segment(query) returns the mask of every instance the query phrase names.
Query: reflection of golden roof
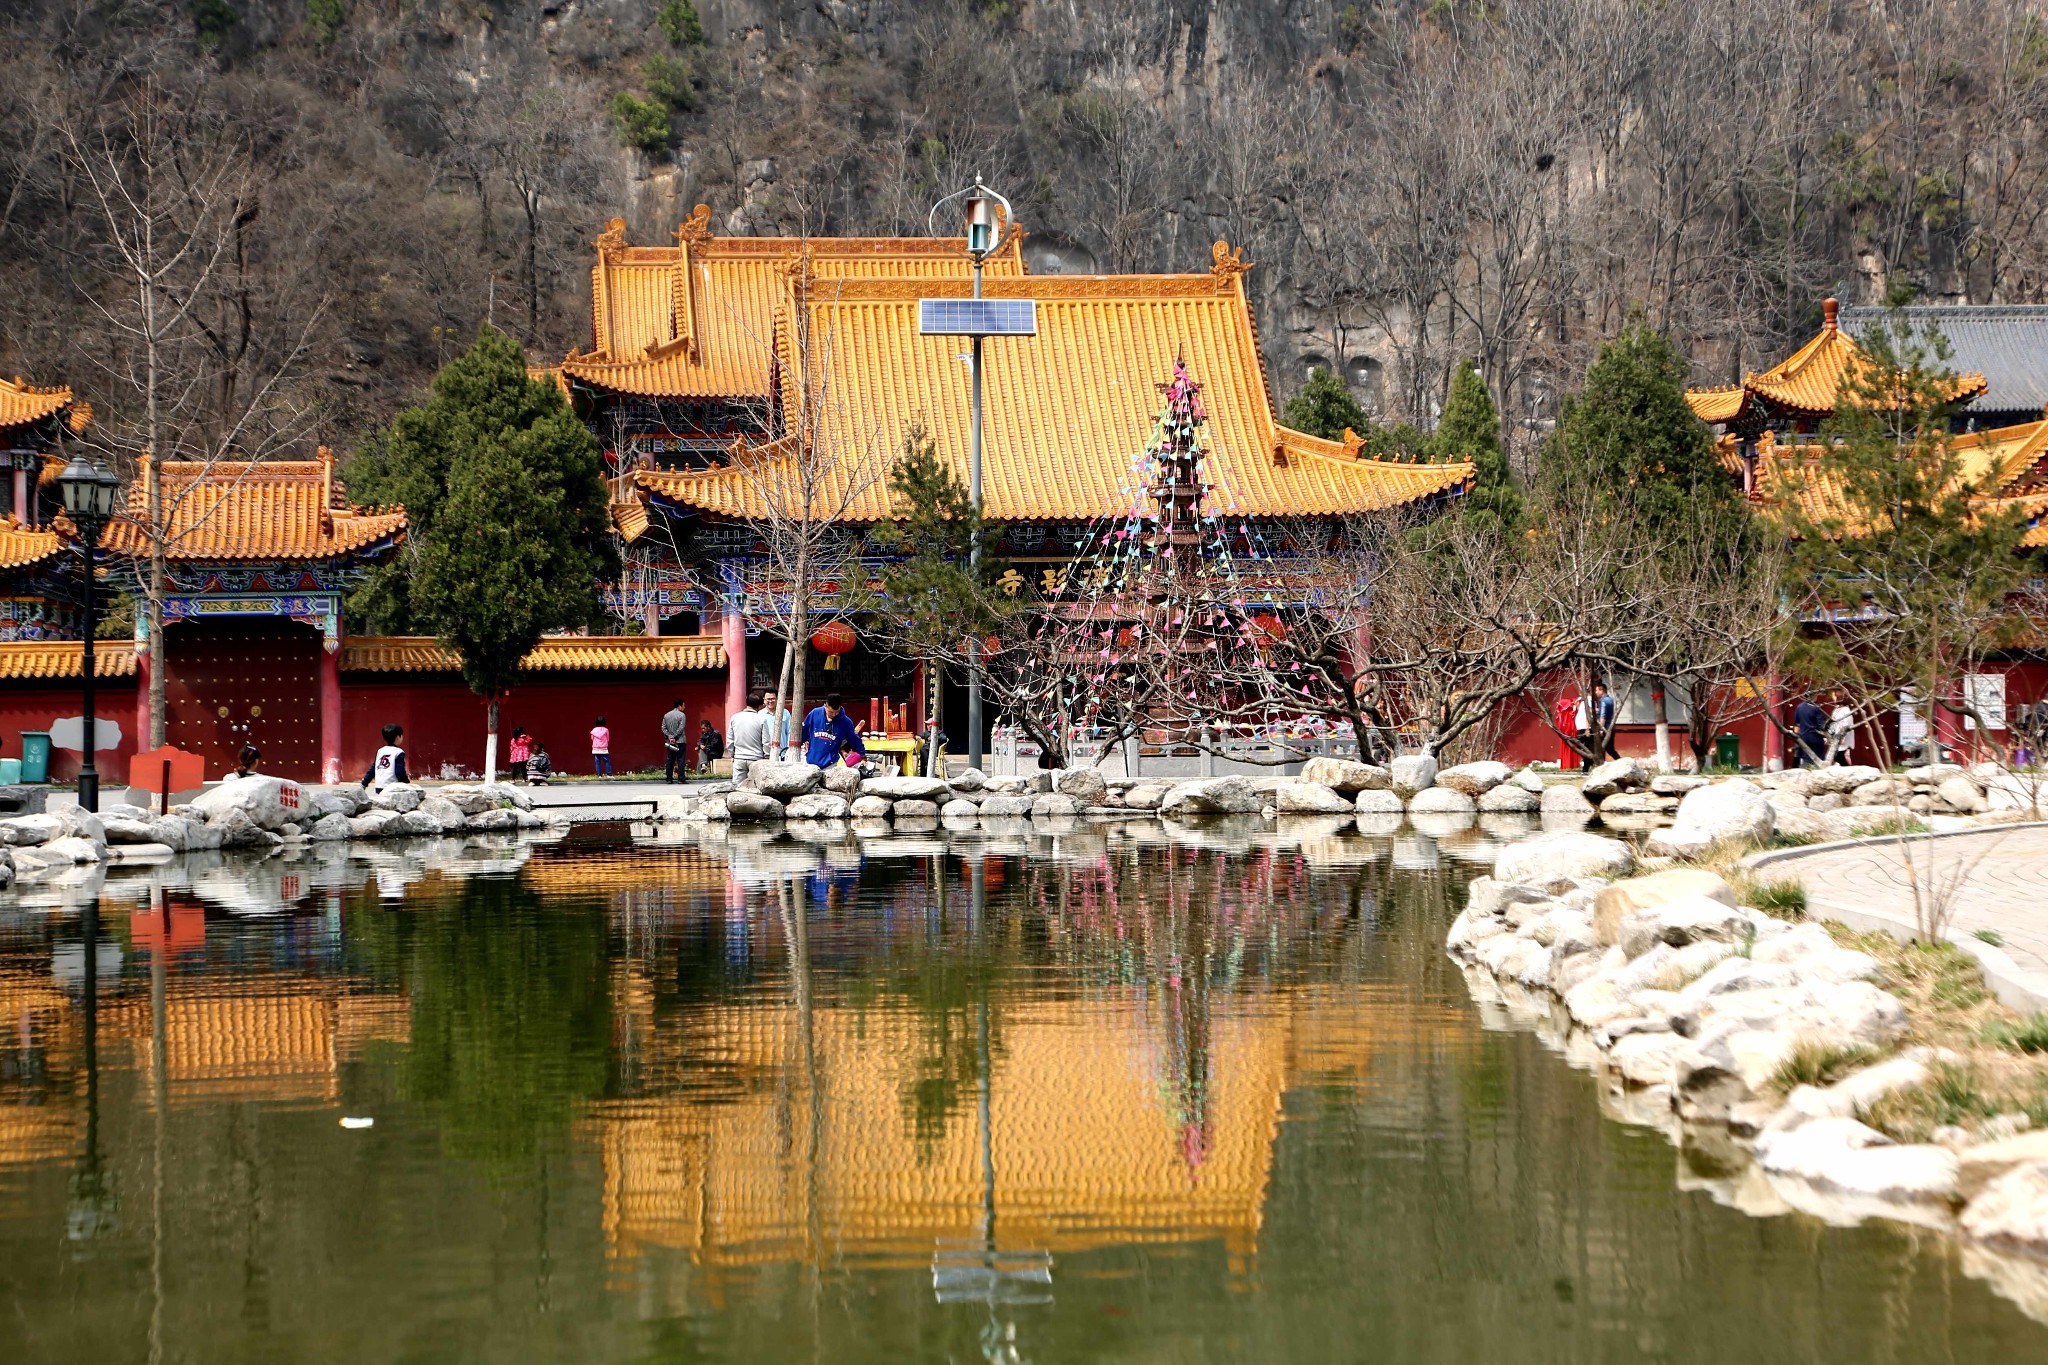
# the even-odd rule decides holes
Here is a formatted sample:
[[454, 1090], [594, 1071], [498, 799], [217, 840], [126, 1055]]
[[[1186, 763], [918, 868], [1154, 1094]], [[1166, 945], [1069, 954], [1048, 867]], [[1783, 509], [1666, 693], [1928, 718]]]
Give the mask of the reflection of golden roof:
[[[323, 448], [319, 460], [215, 463], [169, 462], [160, 465], [161, 495], [169, 520], [167, 554], [178, 560], [288, 559], [319, 560], [368, 551], [403, 537], [407, 520], [403, 508], [364, 509], [348, 503], [331, 455]], [[147, 478], [139, 475], [128, 486], [128, 512], [109, 525], [101, 541], [109, 550], [134, 556], [148, 553], [149, 541], [140, 524], [146, 509]]]
[[[925, 238], [721, 238], [709, 232], [709, 209], [702, 204], [678, 232], [676, 246], [626, 246], [623, 220], [614, 220], [596, 243], [599, 258], [593, 272], [592, 353], [572, 353], [561, 366], [561, 374], [613, 392], [645, 396], [740, 398], [766, 402], [775, 361], [778, 314], [786, 293], [788, 272], [801, 258], [815, 279], [827, 281], [873, 278], [965, 281], [971, 273], [962, 240]], [[1015, 236], [987, 265], [987, 274], [1003, 278], [1023, 273], [1019, 239]]]
[[[0, 641], [0, 679], [37, 678], [74, 678], [82, 676], [83, 643], [79, 641]], [[137, 670], [133, 640], [95, 640], [95, 677], [132, 677]]]
[[[714, 1010], [689, 1031], [690, 1069], [727, 1083], [598, 1106], [592, 1118], [605, 1162], [604, 1225], [614, 1256], [629, 1260], [654, 1247], [682, 1249], [702, 1264], [729, 1266], [852, 1254], [909, 1264], [928, 1263], [936, 1245], [973, 1237], [983, 1212], [980, 1137], [969, 1081], [941, 1129], [920, 1137], [912, 1105], [925, 1038], [915, 1014], [835, 1004], [814, 1010], [808, 1063], [796, 1008], [785, 999], [755, 999]], [[1304, 989], [1218, 1014], [1208, 1029], [1202, 1116], [1179, 1114], [1166, 1058], [1169, 1029], [1135, 994], [1001, 1005], [991, 1086], [991, 1136], [1001, 1248], [1070, 1252], [1119, 1243], [1219, 1239], [1237, 1261], [1256, 1253], [1284, 1089], [1319, 1073], [1352, 1073], [1371, 1065], [1390, 1037], [1471, 1035], [1467, 1014], [1454, 1006], [1418, 1010], [1406, 994], [1345, 986]], [[628, 982], [618, 998], [637, 1017], [651, 1014], [649, 1001]], [[822, 1110], [811, 1109], [810, 1076], [815, 1075]]]
[[[1837, 301], [1831, 298], [1823, 301], [1824, 324], [1821, 331], [1787, 358], [1766, 370], [1749, 374], [1740, 386], [1689, 390], [1686, 397], [1698, 416], [1709, 423], [1737, 423], [1749, 418], [1767, 419], [1773, 415], [1815, 419], [1833, 415], [1844, 379], [1868, 364], [1862, 348], [1837, 325]], [[1984, 392], [1988, 384], [1981, 373], [1955, 376], [1948, 398], [1958, 402]]]
[[[402, 996], [346, 993], [345, 983], [312, 978], [270, 977], [238, 990], [218, 979], [199, 975], [173, 979], [165, 1005], [166, 1078], [178, 1100], [206, 1095], [247, 1093], [266, 1100], [332, 1100], [338, 1096], [338, 1066], [370, 1040], [405, 1041], [410, 1031], [409, 1006]], [[151, 1019], [147, 1000], [126, 1002], [115, 1031], [129, 1041], [139, 1069], [153, 1085]]]
[[[722, 669], [727, 665], [722, 638], [717, 636], [565, 636], [545, 638], [522, 662], [522, 669], [545, 671], [582, 670], [675, 671]], [[458, 657], [432, 637], [351, 637], [344, 642], [341, 664], [343, 670], [374, 672], [450, 672], [459, 669]]]
[[[1201, 384], [1212, 507], [1247, 516], [1346, 514], [1397, 506], [1461, 489], [1473, 479], [1471, 463], [1409, 464], [1358, 458], [1359, 440], [1328, 441], [1280, 426], [1274, 418], [1240, 262], [1225, 252], [1216, 270], [1198, 275], [1000, 278], [987, 282], [987, 297], [1037, 301], [1037, 335], [992, 341], [985, 371], [984, 493], [988, 514], [997, 521], [1117, 516], [1146, 503], [1134, 467], [1162, 406], [1158, 386], [1181, 359]], [[893, 514], [886, 475], [911, 427], [920, 425], [965, 484], [972, 435], [970, 393], [961, 337], [919, 335], [919, 299], [928, 296], [967, 297], [968, 285], [959, 281], [859, 280], [791, 293], [790, 309], [808, 308], [809, 356], [799, 353], [786, 327], [781, 338], [786, 412], [809, 406], [812, 440], [839, 462], [812, 492], [814, 506], [852, 521], [876, 521]], [[747, 467], [688, 472], [642, 471], [639, 485], [670, 502], [728, 516], [759, 517], [766, 508], [763, 487], [801, 488], [781, 442], [737, 456]], [[805, 364], [830, 367], [823, 391], [803, 378]]]
[[38, 388], [27, 384], [17, 375], [13, 380], [0, 378], [0, 434], [11, 428], [28, 425], [58, 413], [66, 413], [66, 425], [75, 433], [82, 433], [91, 418], [90, 404], [74, 403], [72, 392], [68, 387]]
[[569, 847], [559, 846], [540, 850], [520, 868], [520, 880], [537, 890], [556, 896], [610, 896], [622, 892], [634, 893], [653, 892], [676, 896], [698, 893], [724, 893], [731, 873], [726, 860], [710, 858], [694, 843], [636, 848], [631, 856], [601, 855], [589, 857], [568, 856]]

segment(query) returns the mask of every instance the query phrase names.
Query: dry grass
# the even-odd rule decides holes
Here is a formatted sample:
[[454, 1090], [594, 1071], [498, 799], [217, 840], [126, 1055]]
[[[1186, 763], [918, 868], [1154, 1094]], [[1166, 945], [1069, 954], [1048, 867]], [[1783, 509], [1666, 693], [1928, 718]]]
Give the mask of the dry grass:
[[1975, 960], [1953, 945], [1904, 942], [1882, 932], [1859, 933], [1833, 921], [1826, 925], [1836, 941], [1876, 957], [1884, 973], [1878, 984], [1901, 999], [1908, 1013], [1908, 1031], [1902, 1045], [1926, 1044], [1955, 1054], [1956, 1060], [1937, 1064], [1933, 1083], [1921, 1090], [1897, 1093], [1876, 1105], [1865, 1121], [1899, 1141], [1926, 1141], [1939, 1126], [1957, 1125], [1974, 1130], [1998, 1114], [2025, 1113], [2036, 1127], [2048, 1124], [2048, 1054], [2028, 1050], [2027, 1043], [2048, 1035], [2048, 1020], [2024, 1018], [1996, 1002]]

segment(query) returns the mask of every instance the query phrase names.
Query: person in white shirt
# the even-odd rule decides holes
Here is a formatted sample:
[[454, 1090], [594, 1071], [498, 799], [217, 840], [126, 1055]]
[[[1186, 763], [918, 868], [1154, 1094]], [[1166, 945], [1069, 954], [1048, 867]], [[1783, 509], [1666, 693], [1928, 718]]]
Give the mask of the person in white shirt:
[[405, 751], [400, 743], [404, 728], [394, 723], [385, 725], [382, 730], [384, 744], [377, 751], [370, 769], [365, 775], [361, 786], [376, 791], [382, 791], [387, 785], [409, 783]]
[[747, 707], [728, 718], [727, 736], [735, 784], [743, 784], [752, 763], [769, 759], [773, 718], [761, 709], [765, 701], [765, 694], [757, 691], [747, 695]]

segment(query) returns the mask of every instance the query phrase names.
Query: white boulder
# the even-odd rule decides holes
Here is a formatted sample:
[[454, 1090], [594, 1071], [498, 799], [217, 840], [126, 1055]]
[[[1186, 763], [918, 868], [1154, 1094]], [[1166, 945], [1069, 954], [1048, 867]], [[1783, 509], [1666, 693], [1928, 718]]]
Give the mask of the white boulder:
[[950, 788], [943, 779], [905, 775], [892, 775], [866, 779], [861, 786], [862, 795], [874, 795], [890, 800], [915, 800], [935, 802], [950, 798]]
[[[753, 793], [774, 800], [778, 805], [785, 800], [817, 790], [822, 784], [823, 774], [820, 768], [806, 762], [782, 762], [762, 761], [753, 763], [748, 769], [747, 782]], [[728, 802], [736, 818], [742, 818], [738, 812], [742, 806], [753, 809], [753, 803], [743, 802], [736, 806]]]
[[[726, 794], [724, 800], [727, 818], [735, 822], [757, 822], [784, 818], [784, 807], [781, 801], [760, 790], [735, 789]], [[816, 778], [817, 770], [812, 768], [812, 776]], [[786, 767], [799, 765], [776, 765]]]
[[1540, 809], [1541, 798], [1538, 794], [1515, 782], [1510, 782], [1495, 787], [1479, 796], [1475, 804], [1477, 811], [1481, 813], [1535, 813]]
[[1367, 788], [1359, 791], [1354, 799], [1353, 807], [1356, 812], [1363, 815], [1399, 815], [1405, 810], [1405, 804], [1401, 795], [1390, 789]]
[[191, 809], [209, 823], [230, 811], [240, 811], [259, 829], [274, 830], [299, 817], [302, 804], [300, 784], [273, 776], [257, 774], [223, 782], [199, 794], [190, 804]]
[[1353, 760], [1318, 756], [1307, 760], [1300, 775], [1303, 781], [1319, 784], [1347, 795], [1370, 789], [1385, 789], [1391, 786], [1391, 777], [1386, 768]]
[[1445, 786], [1433, 786], [1416, 793], [1409, 802], [1408, 809], [1411, 814], [1470, 814], [1475, 812], [1477, 806], [1470, 794]]
[[1443, 769], [1436, 775], [1435, 784], [1464, 794], [1475, 799], [1509, 781], [1514, 772], [1506, 764], [1495, 761], [1487, 760], [1457, 765]]
[[849, 814], [850, 803], [844, 796], [832, 791], [817, 791], [796, 796], [785, 805], [785, 816], [790, 819], [833, 819], [844, 818]]
[[1055, 775], [1055, 791], [1071, 798], [1080, 807], [1102, 804], [1107, 793], [1107, 783], [1100, 771], [1090, 768], [1066, 768]]
[[1354, 809], [1352, 801], [1331, 787], [1305, 780], [1289, 782], [1278, 787], [1273, 794], [1272, 803], [1275, 810], [1282, 813], [1314, 814], [1323, 813], [1351, 813]]
[[1181, 783], [1172, 788], [1162, 797], [1159, 807], [1161, 813], [1170, 815], [1237, 814], [1258, 812], [1264, 804], [1262, 795], [1245, 777], [1227, 776]]
[[1392, 760], [1388, 767], [1391, 788], [1405, 797], [1413, 795], [1433, 785], [1438, 771], [1438, 764], [1434, 756], [1426, 754], [1402, 755]]
[[1651, 839], [1651, 853], [1665, 852], [1670, 856], [1698, 857], [1719, 844], [1739, 842], [1762, 842], [1772, 836], [1777, 815], [1759, 787], [1742, 779], [1733, 779], [1697, 789], [1681, 799], [1672, 828]]
[[1064, 792], [1052, 792], [1038, 795], [1032, 802], [1028, 813], [1034, 817], [1055, 817], [1076, 815], [1079, 811], [1079, 805], [1074, 797]]
[[1493, 875], [1498, 880], [1544, 885], [1557, 880], [1587, 877], [1613, 878], [1626, 875], [1634, 866], [1634, 854], [1629, 845], [1617, 840], [1580, 832], [1562, 831], [1547, 833], [1503, 848], [1496, 856]]
[[370, 793], [368, 800], [371, 806], [378, 809], [405, 813], [417, 810], [426, 795], [424, 789], [412, 783], [394, 783]]
[[1591, 801], [1597, 802], [1618, 792], [1637, 790], [1647, 786], [1649, 775], [1643, 764], [1635, 758], [1621, 758], [1598, 765], [1586, 774], [1581, 784], [1582, 794]]
[[[1027, 795], [998, 793], [985, 796], [980, 803], [978, 809], [981, 816], [989, 818], [1010, 818], [1030, 815], [1035, 797]], [[874, 800], [879, 798], [863, 797], [862, 801]]]

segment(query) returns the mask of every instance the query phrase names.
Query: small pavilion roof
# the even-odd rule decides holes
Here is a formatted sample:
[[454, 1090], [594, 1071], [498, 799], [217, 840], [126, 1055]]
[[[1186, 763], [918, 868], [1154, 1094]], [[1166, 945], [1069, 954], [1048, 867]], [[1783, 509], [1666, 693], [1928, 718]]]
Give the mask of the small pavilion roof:
[[[1123, 514], [1141, 503], [1139, 461], [1160, 410], [1159, 385], [1182, 359], [1203, 387], [1207, 465], [1215, 510], [1246, 516], [1342, 515], [1402, 505], [1467, 487], [1475, 474], [1471, 463], [1415, 464], [1359, 458], [1359, 438], [1330, 442], [1276, 422], [1238, 257], [1218, 242], [1215, 268], [1204, 274], [1073, 277], [1012, 276], [986, 281], [987, 297], [1037, 301], [1038, 335], [991, 340], [985, 351], [984, 506], [993, 520], [1084, 519]], [[805, 369], [829, 366], [823, 393], [811, 382], [811, 439], [845, 454], [813, 505], [845, 520], [868, 523], [892, 516], [886, 474], [913, 425], [921, 428], [965, 483], [971, 447], [970, 387], [962, 337], [919, 335], [919, 298], [968, 295], [965, 279], [855, 279], [791, 290], [789, 312], [806, 311], [808, 347], [798, 348], [788, 327], [779, 336], [785, 412], [804, 402]], [[789, 448], [770, 443], [738, 452], [734, 466], [691, 472], [642, 471], [638, 485], [667, 502], [729, 517], [760, 516], [766, 487], [787, 482]]]
[[4, 440], [13, 429], [24, 427], [61, 413], [73, 434], [82, 433], [89, 422], [92, 410], [89, 404], [76, 401], [70, 388], [62, 386], [45, 388], [31, 386], [18, 375], [11, 380], [0, 378], [0, 440]]
[[[814, 281], [849, 281], [878, 278], [965, 281], [972, 276], [963, 238], [722, 238], [710, 231], [708, 206], [700, 205], [678, 229], [674, 246], [628, 246], [623, 219], [614, 219], [596, 242], [598, 259], [593, 271], [592, 351], [570, 353], [560, 367], [561, 376], [620, 394], [657, 398], [769, 399], [778, 341], [777, 318], [788, 291], [788, 273], [801, 262]], [[1018, 233], [987, 263], [986, 276], [1007, 279], [1024, 273]]]
[[[1762, 371], [1749, 374], [1740, 385], [1689, 390], [1686, 398], [1698, 416], [1709, 423], [1739, 425], [1783, 417], [1818, 421], [1833, 414], [1844, 379], [1869, 363], [1861, 346], [1838, 323], [1838, 301], [1830, 298], [1823, 301], [1824, 324], [1820, 332], [1783, 361]], [[1956, 375], [1950, 397], [1959, 401], [1984, 393], [1988, 383], [1981, 372]]]
[[[166, 462], [160, 466], [161, 494], [169, 519], [168, 557], [185, 561], [262, 560], [318, 561], [366, 552], [404, 536], [407, 515], [402, 507], [362, 508], [348, 502], [331, 453], [322, 448], [316, 461], [202, 462]], [[138, 477], [129, 484], [127, 512], [110, 523], [101, 541], [108, 551], [138, 556], [149, 552], [149, 541], [141, 523], [147, 504], [147, 477]]]

